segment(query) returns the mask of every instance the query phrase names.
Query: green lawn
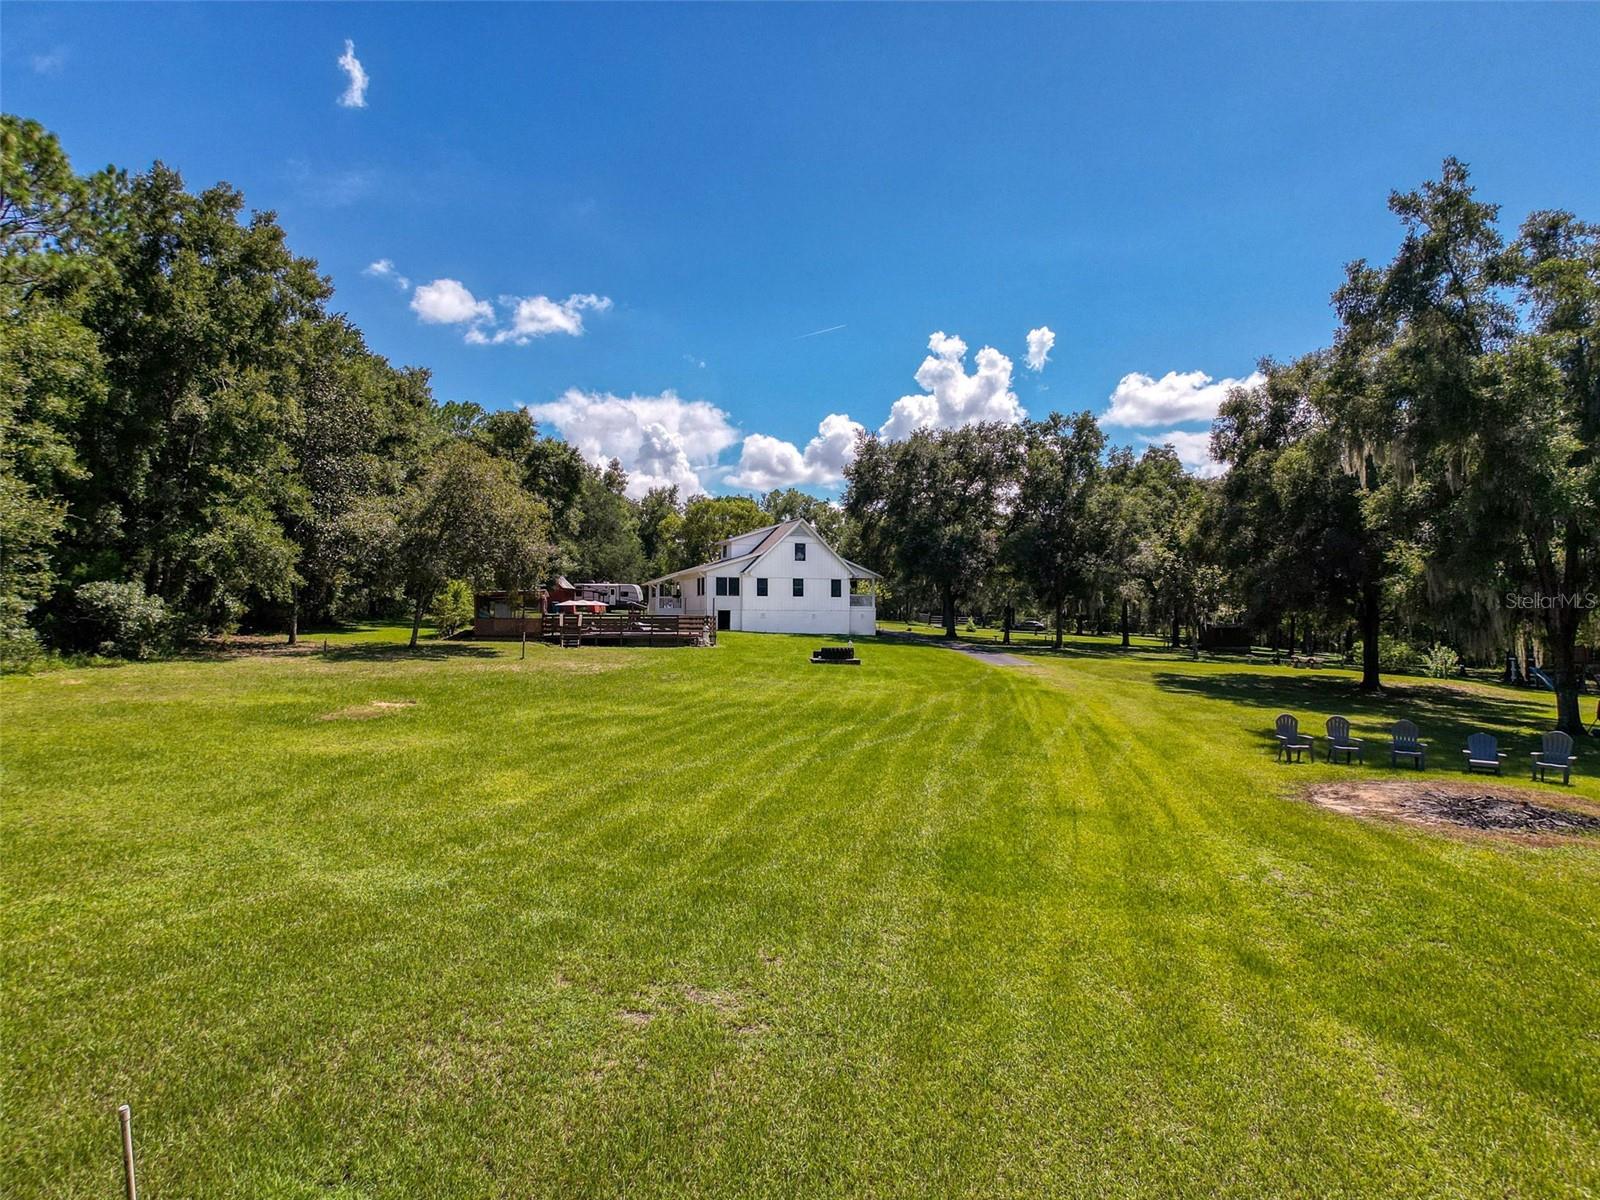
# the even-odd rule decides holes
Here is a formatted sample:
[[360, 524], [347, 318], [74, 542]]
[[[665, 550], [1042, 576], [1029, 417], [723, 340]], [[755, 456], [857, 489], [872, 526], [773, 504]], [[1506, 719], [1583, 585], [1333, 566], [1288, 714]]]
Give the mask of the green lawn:
[[[80, 668], [0, 681], [3, 728], [5, 1195], [120, 1195], [115, 1104], [134, 1105], [143, 1197], [1422, 1195], [1594, 1196], [1600, 1189], [1600, 842], [1534, 847], [1357, 822], [1291, 799], [1291, 786], [1353, 769], [1274, 764], [1267, 731], [1276, 712], [1348, 713], [1369, 737], [1399, 714], [1418, 719], [1450, 774], [1469, 726], [1506, 733], [1514, 775], [1554, 709], [1546, 695], [1413, 684], [1381, 700], [1356, 699], [1349, 674], [1203, 662], [1087, 638], [1013, 669], [915, 642], [860, 642], [863, 668], [810, 667], [811, 640], [732, 634], [711, 650], [576, 650], [434, 642], [414, 657], [381, 628], [315, 655]], [[1600, 753], [1585, 748], [1577, 787], [1542, 793], [1600, 801]]]

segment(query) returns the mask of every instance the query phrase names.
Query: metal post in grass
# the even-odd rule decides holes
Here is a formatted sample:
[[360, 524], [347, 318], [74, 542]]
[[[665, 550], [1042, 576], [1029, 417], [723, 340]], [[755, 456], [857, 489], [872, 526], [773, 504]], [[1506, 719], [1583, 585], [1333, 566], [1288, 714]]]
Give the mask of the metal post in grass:
[[122, 1148], [125, 1183], [125, 1193], [128, 1200], [137, 1200], [137, 1194], [131, 1120], [131, 1108], [127, 1103], [118, 1107], [118, 1114], [121, 1132]]

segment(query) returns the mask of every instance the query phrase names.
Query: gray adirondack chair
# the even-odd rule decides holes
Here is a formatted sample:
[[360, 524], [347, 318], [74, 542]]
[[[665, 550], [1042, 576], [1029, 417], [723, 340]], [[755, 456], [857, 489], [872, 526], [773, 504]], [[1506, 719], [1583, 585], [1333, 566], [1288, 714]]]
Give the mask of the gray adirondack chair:
[[1278, 750], [1277, 757], [1279, 761], [1299, 761], [1301, 753], [1309, 753], [1313, 762], [1315, 758], [1313, 741], [1299, 732], [1297, 718], [1289, 714], [1282, 714], [1275, 719], [1275, 734], [1278, 740]]
[[1350, 721], [1342, 716], [1333, 716], [1327, 720], [1325, 726], [1328, 743], [1326, 753], [1327, 761], [1333, 762], [1336, 754], [1343, 754], [1348, 765], [1352, 760], [1364, 763], [1364, 749], [1362, 740], [1350, 736]]
[[1573, 740], [1568, 734], [1557, 730], [1543, 734], [1541, 750], [1532, 754], [1533, 778], [1544, 782], [1546, 771], [1561, 770], [1563, 784], [1570, 784], [1571, 765], [1576, 761], [1576, 755], [1572, 754]]
[[1420, 739], [1418, 727], [1411, 721], [1403, 719], [1393, 725], [1391, 736], [1391, 766], [1396, 766], [1400, 758], [1408, 758], [1415, 761], [1419, 770], [1425, 770], [1426, 743]]
[[1491, 771], [1497, 775], [1502, 774], [1502, 766], [1507, 754], [1498, 751], [1496, 739], [1492, 735], [1480, 732], [1469, 736], [1467, 747], [1463, 752], [1466, 760], [1466, 769], [1469, 774], [1478, 770]]

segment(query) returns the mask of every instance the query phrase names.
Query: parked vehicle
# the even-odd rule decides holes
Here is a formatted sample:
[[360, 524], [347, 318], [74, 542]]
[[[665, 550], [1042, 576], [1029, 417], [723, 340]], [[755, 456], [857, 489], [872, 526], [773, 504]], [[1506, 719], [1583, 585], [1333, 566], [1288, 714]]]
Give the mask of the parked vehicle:
[[1013, 627], [1016, 631], [1031, 632], [1045, 632], [1047, 628], [1046, 623], [1036, 618], [1028, 618], [1017, 622]]
[[644, 598], [641, 586], [637, 584], [606, 582], [587, 582], [575, 584], [577, 598], [596, 601], [611, 607], [644, 607]]

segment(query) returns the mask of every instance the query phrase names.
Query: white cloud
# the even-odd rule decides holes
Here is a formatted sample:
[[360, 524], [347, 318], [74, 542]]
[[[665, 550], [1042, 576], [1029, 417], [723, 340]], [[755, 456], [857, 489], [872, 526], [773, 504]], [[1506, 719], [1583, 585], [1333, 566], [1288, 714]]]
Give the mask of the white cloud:
[[338, 66], [346, 73], [348, 81], [345, 90], [338, 99], [338, 105], [349, 108], [363, 108], [367, 106], [366, 93], [369, 82], [368, 76], [362, 65], [355, 55], [353, 41], [346, 38], [344, 45], [344, 52], [338, 60]]
[[501, 302], [512, 306], [509, 327], [498, 331], [489, 340], [495, 343], [509, 342], [519, 345], [526, 345], [530, 340], [557, 333], [579, 337], [584, 333], [583, 314], [585, 310], [604, 312], [612, 307], [611, 298], [592, 294], [573, 294], [565, 300], [557, 302], [544, 295], [523, 298], [503, 297]]
[[1056, 334], [1045, 325], [1028, 332], [1026, 337], [1027, 349], [1026, 361], [1028, 368], [1036, 372], [1041, 371], [1047, 362], [1049, 354], [1055, 345]]
[[410, 288], [410, 280], [405, 276], [399, 273], [391, 259], [385, 258], [373, 262], [366, 267], [362, 273], [367, 276], [393, 283], [398, 289], [404, 291]]
[[916, 372], [915, 379], [926, 390], [922, 395], [907, 395], [896, 401], [880, 433], [888, 439], [904, 438], [919, 428], [955, 428], [983, 421], [1019, 422], [1027, 415], [1011, 389], [1013, 364], [1008, 357], [991, 347], [980, 349], [975, 360], [976, 372], [968, 375], [964, 360], [968, 346], [959, 338], [936, 331], [929, 339], [930, 354]]
[[1185, 372], [1169, 372], [1159, 380], [1138, 372], [1123, 375], [1111, 397], [1111, 408], [1099, 418], [1101, 425], [1131, 427], [1149, 427], [1175, 423], [1213, 419], [1230, 389], [1236, 386], [1252, 387], [1264, 380], [1258, 371], [1243, 379], [1227, 378], [1216, 380], [1200, 371]]
[[[462, 283], [454, 279], [442, 278], [417, 287], [409, 305], [422, 322], [433, 324], [476, 324], [493, 321], [493, 309], [489, 301], [476, 299]], [[469, 340], [473, 340], [471, 334], [478, 331], [469, 331]]]
[[64, 47], [57, 47], [47, 52], [30, 55], [30, 64], [33, 71], [37, 74], [47, 76], [58, 75], [65, 67], [68, 56], [68, 50]]
[[[500, 304], [509, 310], [504, 327], [498, 324], [493, 303], [477, 298], [458, 280], [441, 278], [416, 288], [410, 306], [423, 322], [433, 324], [467, 324], [463, 339], [470, 344], [483, 345], [509, 343], [519, 345], [555, 333], [578, 337], [584, 333], [584, 311], [606, 312], [614, 305], [610, 298], [593, 294], [575, 294], [558, 303], [545, 296], [500, 298]], [[372, 263], [363, 273], [377, 277], [404, 281], [388, 259]]]
[[803, 451], [790, 442], [763, 434], [750, 435], [744, 439], [739, 462], [728, 482], [734, 486], [764, 491], [772, 488], [805, 484], [833, 487], [843, 479], [845, 467], [854, 456], [856, 437], [866, 430], [843, 413], [827, 415], [820, 424], [818, 434], [809, 441]]
[[1193, 432], [1174, 430], [1165, 433], [1143, 436], [1143, 440], [1152, 445], [1170, 444], [1186, 469], [1203, 478], [1211, 478], [1222, 474], [1226, 467], [1210, 457], [1210, 431]]
[[570, 389], [554, 402], [526, 406], [536, 420], [552, 426], [588, 460], [599, 465], [617, 457], [629, 474], [628, 495], [638, 499], [651, 487], [677, 485], [682, 497], [706, 491], [701, 478], [715, 469], [718, 456], [739, 438], [726, 413], [705, 400], [685, 400], [669, 389], [655, 396], [621, 396]]

